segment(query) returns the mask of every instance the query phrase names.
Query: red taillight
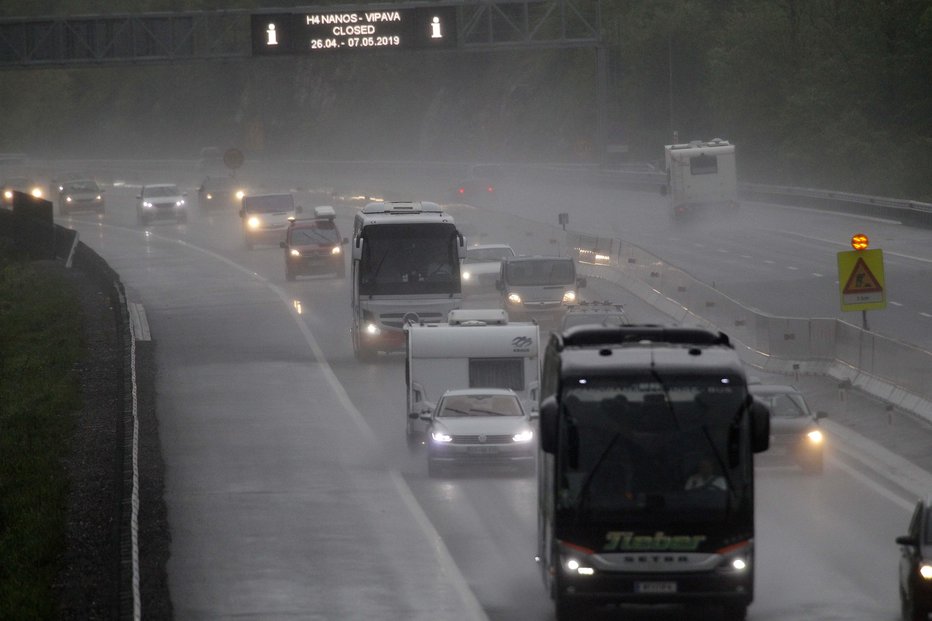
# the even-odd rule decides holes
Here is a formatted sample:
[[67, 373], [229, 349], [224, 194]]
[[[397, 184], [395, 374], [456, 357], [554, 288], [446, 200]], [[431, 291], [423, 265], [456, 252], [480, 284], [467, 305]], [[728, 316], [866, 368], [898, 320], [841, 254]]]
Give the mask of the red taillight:
[[493, 193], [494, 191], [494, 187], [490, 185], [490, 186], [487, 187], [487, 192], [489, 193]]
[[460, 195], [465, 194], [465, 187], [461, 187], [463, 186], [459, 187], [457, 191]]

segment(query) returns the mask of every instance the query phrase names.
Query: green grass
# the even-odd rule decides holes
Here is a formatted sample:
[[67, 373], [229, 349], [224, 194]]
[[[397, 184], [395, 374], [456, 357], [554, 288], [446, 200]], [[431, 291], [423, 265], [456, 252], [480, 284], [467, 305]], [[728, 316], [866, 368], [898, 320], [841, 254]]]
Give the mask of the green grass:
[[58, 603], [53, 585], [59, 571], [65, 544], [65, 528], [68, 485], [62, 459], [67, 453], [75, 412], [80, 406], [79, 382], [74, 369], [82, 354], [82, 312], [75, 293], [62, 278], [37, 268], [11, 251], [8, 245], [0, 244], [0, 619], [55, 619], [58, 615]]

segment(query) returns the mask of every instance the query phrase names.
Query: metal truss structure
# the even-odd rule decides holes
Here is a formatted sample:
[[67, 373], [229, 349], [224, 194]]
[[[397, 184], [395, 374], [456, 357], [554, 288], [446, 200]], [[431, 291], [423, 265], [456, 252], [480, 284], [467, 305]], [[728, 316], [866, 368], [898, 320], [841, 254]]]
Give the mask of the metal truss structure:
[[[0, 69], [161, 62], [239, 58], [251, 56], [250, 10], [185, 12], [0, 19]], [[518, 49], [572, 47], [599, 47], [601, 43], [600, 22], [600, 0], [450, 0], [442, 2], [413, 2], [392, 4], [390, 8], [408, 8], [428, 6], [449, 6], [457, 8], [458, 48], [464, 50]], [[387, 6], [383, 4], [334, 5], [283, 9], [263, 9], [261, 13], [289, 13], [331, 11], [356, 11]]]

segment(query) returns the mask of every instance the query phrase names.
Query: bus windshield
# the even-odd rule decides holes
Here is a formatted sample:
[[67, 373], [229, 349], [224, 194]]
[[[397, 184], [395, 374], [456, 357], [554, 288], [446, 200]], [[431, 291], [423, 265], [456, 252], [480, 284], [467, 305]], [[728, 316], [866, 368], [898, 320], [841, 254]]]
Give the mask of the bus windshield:
[[400, 223], [365, 227], [362, 232], [364, 242], [358, 270], [360, 295], [413, 294], [460, 294], [460, 271], [457, 251], [458, 243], [457, 229], [452, 223]]
[[520, 286], [525, 285], [533, 286], [540, 285], [554, 285], [573, 284], [575, 280], [575, 272], [574, 265], [571, 259], [534, 259], [509, 262], [506, 265], [505, 278], [510, 285]]
[[698, 377], [622, 379], [613, 378], [572, 381], [563, 398], [564, 411], [560, 420], [558, 471], [558, 510], [568, 511], [587, 520], [643, 519], [657, 522], [685, 520], [715, 521], [724, 519], [737, 508], [753, 501], [749, 493], [752, 467], [743, 414], [748, 393], [738, 378]]

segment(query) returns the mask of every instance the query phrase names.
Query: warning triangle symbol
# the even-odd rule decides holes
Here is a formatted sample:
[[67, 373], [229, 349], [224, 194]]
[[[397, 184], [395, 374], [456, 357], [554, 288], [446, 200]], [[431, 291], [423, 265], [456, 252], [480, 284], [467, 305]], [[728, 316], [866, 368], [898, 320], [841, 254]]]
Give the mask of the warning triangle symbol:
[[863, 259], [859, 257], [843, 290], [843, 294], [882, 292], [882, 288], [877, 280]]

